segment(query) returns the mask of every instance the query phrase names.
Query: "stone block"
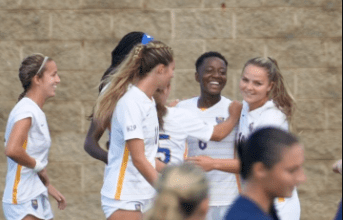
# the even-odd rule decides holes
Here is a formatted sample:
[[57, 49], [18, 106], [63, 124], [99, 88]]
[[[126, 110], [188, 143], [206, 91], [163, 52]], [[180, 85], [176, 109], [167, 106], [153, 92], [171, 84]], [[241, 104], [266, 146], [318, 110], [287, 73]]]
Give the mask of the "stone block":
[[200, 40], [194, 40], [196, 41], [190, 40], [176, 40], [178, 41], [174, 41], [169, 45], [173, 48], [176, 65], [176, 69], [194, 69], [195, 71], [195, 64], [197, 60], [203, 53], [203, 48], [204, 42]]
[[[0, 149], [4, 149], [5, 147], [5, 134], [4, 132], [0, 132]], [[3, 150], [1, 153], [0, 151], [0, 159], [1, 163], [4, 163], [3, 167], [4, 165], [6, 168], [5, 162], [6, 164], [7, 158]], [[2, 189], [3, 190], [1, 187], [0, 189], [0, 193]], [[5, 179], [5, 176], [1, 176], [4, 177]], [[1, 164], [0, 166], [2, 166]]]
[[294, 119], [294, 123], [297, 129], [321, 129], [319, 130], [325, 129], [326, 125], [325, 109], [323, 107], [325, 103], [323, 102], [325, 101], [317, 100], [299, 100], [297, 103], [296, 109], [296, 113]]
[[0, 14], [0, 21], [1, 19], [0, 28], [0, 40], [45, 40], [49, 39], [49, 13], [42, 11], [2, 11]]
[[92, 40], [111, 39], [112, 35], [111, 28], [111, 15], [106, 12], [80, 11], [82, 12], [72, 11], [60, 11], [52, 14], [52, 39], [63, 40]]
[[[115, 42], [112, 40], [108, 41], [86, 41], [84, 45], [83, 54], [83, 65], [84, 69], [91, 70], [100, 70], [104, 72], [111, 64], [111, 54], [115, 47], [117, 46], [118, 42]], [[101, 75], [99, 80], [100, 80], [102, 76]]]
[[342, 11], [328, 11], [322, 8], [306, 8], [304, 9], [297, 10], [297, 17], [299, 30], [296, 36], [303, 37], [312, 37], [316, 38], [329, 37], [342, 37]]
[[196, 82], [195, 77], [195, 70], [178, 70], [175, 72], [175, 76], [174, 78], [175, 84], [173, 87], [175, 90], [175, 98], [182, 99], [187, 99], [201, 95], [200, 94], [200, 86], [198, 82]]
[[47, 41], [45, 42], [30, 42], [24, 43], [23, 50], [24, 57], [28, 56], [34, 53], [41, 53], [52, 58], [57, 64], [59, 70], [76, 70], [84, 68], [81, 63], [83, 54], [81, 52], [82, 46], [80, 42], [73, 42], [63, 41], [65, 42], [57, 41]]
[[[1, 175], [0, 182], [0, 192], [2, 196], [3, 190], [4, 192], [6, 182], [7, 168], [7, 160], [5, 156], [5, 160], [1, 160], [1, 164], [0, 162], [0, 177]], [[1, 158], [2, 159], [2, 158], [4, 154], [2, 150], [1, 154]]]
[[0, 75], [0, 79], [4, 79], [2, 80], [0, 80], [0, 96], [2, 101], [8, 100], [15, 101], [17, 100], [19, 96], [23, 91], [25, 89], [23, 89], [20, 81], [18, 76], [18, 72], [7, 71], [3, 72], [1, 70]]
[[316, 191], [317, 196], [314, 197], [316, 198], [311, 197], [307, 197], [303, 198], [303, 195], [300, 195], [301, 204], [302, 208], [302, 220], [329, 220], [334, 219], [336, 212], [337, 214], [338, 205], [342, 196], [342, 195], [340, 191], [330, 191], [332, 192], [324, 191], [319, 191], [321, 192]]
[[328, 129], [341, 129], [342, 127], [342, 99], [339, 99], [335, 100], [327, 100], [325, 101], [327, 116]]
[[66, 198], [68, 206], [65, 211], [59, 211], [57, 207], [57, 203], [55, 202], [53, 198], [49, 198], [55, 215], [55, 219], [81, 220], [80, 219], [84, 220], [105, 219], [101, 206], [101, 196], [99, 192], [95, 193], [65, 193], [64, 195]]
[[199, 8], [202, 6], [200, 1], [198, 0], [144, 0], [143, 3], [144, 8], [154, 9], [175, 8]]
[[267, 41], [268, 49], [268, 55], [275, 58], [278, 62], [281, 68], [304, 68], [325, 67], [326, 65], [325, 58], [325, 49], [324, 44], [321, 40], [317, 39], [296, 39], [290, 40], [272, 39]]
[[15, 1], [11, 0], [0, 0], [0, 9], [15, 9], [19, 7], [19, 3], [18, 0]]
[[13, 100], [15, 101], [1, 101], [0, 110], [0, 132], [5, 132], [7, 124], [7, 121], [10, 113], [14, 106], [16, 105], [17, 101], [18, 100]]
[[327, 64], [331, 67], [342, 67], [342, 38], [337, 38], [339, 39], [328, 39], [326, 43], [327, 53], [326, 57], [327, 59]]
[[46, 114], [47, 119], [50, 129], [50, 131], [55, 132], [64, 132], [71, 131], [76, 132], [81, 130], [81, 120], [82, 122], [81, 113], [82, 107], [80, 102], [70, 102], [60, 101], [52, 100], [54, 101], [49, 101], [44, 107], [44, 111]]
[[83, 162], [87, 163], [93, 159], [86, 153], [84, 149], [85, 135], [80, 133], [72, 132], [53, 132], [52, 135], [52, 144], [49, 157], [49, 161], [55, 163], [72, 162], [70, 161], [77, 162], [81, 163]]
[[83, 100], [92, 101], [97, 99], [98, 93], [98, 87], [100, 80], [102, 76], [102, 72], [100, 71], [89, 72], [85, 71], [75, 71], [71, 72], [67, 71], [62, 71], [58, 74], [60, 75], [61, 82], [57, 87], [55, 100], [74, 101], [85, 101]]
[[306, 159], [313, 160], [330, 160], [341, 159], [342, 151], [342, 130], [305, 130], [299, 132], [299, 135], [303, 144], [304, 144], [306, 153]]
[[141, 1], [133, 0], [118, 1], [108, 0], [83, 0], [81, 6], [81, 8], [86, 9], [124, 9], [141, 8], [142, 6]]
[[[2, 71], [11, 70], [18, 71], [20, 66], [21, 61], [20, 56], [20, 44], [16, 42], [10, 41], [0, 41], [0, 50], [4, 52], [0, 53], [0, 63], [1, 69]], [[0, 32], [0, 39], [1, 37], [1, 30]]]
[[342, 69], [300, 69], [296, 72], [298, 84], [296, 97], [302, 99], [317, 99], [326, 98], [337, 99], [342, 98]]
[[260, 57], [264, 55], [264, 50], [265, 40], [208, 40], [206, 43], [206, 51], [216, 51], [222, 53], [228, 61], [229, 65], [229, 68], [238, 69], [242, 69], [247, 61], [252, 58], [256, 57]]
[[82, 172], [82, 166], [79, 164], [70, 163], [56, 162], [50, 162], [47, 168], [49, 178], [52, 185], [63, 194], [66, 193], [75, 193], [82, 192], [81, 182]]
[[115, 38], [119, 39], [128, 33], [134, 31], [141, 31], [150, 35], [151, 35], [157, 39], [171, 39], [172, 27], [171, 14], [167, 11], [130, 11], [130, 14], [126, 11], [117, 11], [112, 14], [113, 21], [112, 22], [113, 30], [113, 34]]
[[293, 16], [293, 11], [289, 9], [276, 9], [270, 10], [270, 7], [265, 9], [239, 9], [236, 11], [237, 17], [237, 36], [239, 39], [244, 38], [273, 38], [277, 37], [282, 38], [289, 36], [295, 28]]
[[186, 10], [188, 11], [179, 11], [175, 12], [175, 31], [177, 39], [209, 39], [213, 38], [217, 39], [226, 38], [233, 38], [232, 11], [208, 10], [202, 10], [192, 11]]
[[21, 2], [20, 7], [22, 9], [29, 9], [33, 10], [38, 9], [54, 9], [52, 10], [60, 9], [58, 10], [65, 9], [78, 9], [80, 5], [80, 1], [70, 0], [49, 1], [43, 0], [26, 0]]
[[261, 7], [263, 4], [263, 0], [257, 0], [253, 1], [247, 0], [204, 0], [204, 7], [209, 8], [223, 8], [221, 9], [236, 7]]
[[99, 161], [99, 162], [88, 163], [84, 165], [84, 173], [87, 174], [83, 176], [83, 181], [86, 193], [87, 192], [92, 192], [96, 193], [100, 192], [103, 185], [104, 172], [105, 164]]
[[332, 5], [337, 6], [339, 5], [339, 0], [265, 0], [264, 2], [265, 6], [272, 7], [284, 6], [289, 7], [307, 7], [305, 6], [312, 7], [319, 6], [328, 7], [332, 7]]

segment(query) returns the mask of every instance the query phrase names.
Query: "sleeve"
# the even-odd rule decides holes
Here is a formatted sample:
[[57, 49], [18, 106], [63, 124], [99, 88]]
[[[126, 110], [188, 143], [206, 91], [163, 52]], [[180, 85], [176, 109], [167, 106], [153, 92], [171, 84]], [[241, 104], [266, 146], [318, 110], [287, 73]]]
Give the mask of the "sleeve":
[[214, 126], [207, 124], [202, 120], [198, 118], [185, 109], [181, 109], [184, 111], [182, 121], [180, 121], [181, 126], [182, 124], [182, 129], [185, 133], [188, 136], [199, 139], [200, 140], [206, 142], [210, 141], [214, 131]]
[[123, 101], [118, 103], [116, 107], [115, 113], [120, 127], [123, 132], [124, 140], [139, 139], [143, 139], [144, 141], [144, 135], [142, 127], [143, 115], [143, 113], [137, 102], [124, 100]]
[[27, 118], [31, 118], [34, 119], [34, 115], [35, 109], [31, 106], [27, 106], [23, 107], [19, 108], [19, 109], [15, 114], [13, 118], [13, 124], [14, 124], [19, 121]]
[[287, 131], [289, 130], [289, 126], [286, 115], [281, 112], [281, 111], [272, 109], [274, 110], [269, 110], [263, 113], [257, 125], [256, 129], [267, 127], [273, 127], [281, 129], [285, 131]]

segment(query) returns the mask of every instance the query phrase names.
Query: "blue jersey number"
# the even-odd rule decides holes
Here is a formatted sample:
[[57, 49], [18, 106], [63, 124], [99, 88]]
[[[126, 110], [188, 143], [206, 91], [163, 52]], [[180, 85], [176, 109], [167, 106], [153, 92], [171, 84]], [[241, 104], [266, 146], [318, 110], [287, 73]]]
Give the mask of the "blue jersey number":
[[160, 161], [164, 162], [162, 163], [168, 164], [170, 161], [171, 157], [171, 153], [170, 149], [164, 148], [159, 148], [158, 151], [158, 153], [163, 153], [165, 155], [165, 159]]
[[207, 147], [207, 143], [200, 141], [199, 142], [199, 147], [201, 150], [205, 150]]

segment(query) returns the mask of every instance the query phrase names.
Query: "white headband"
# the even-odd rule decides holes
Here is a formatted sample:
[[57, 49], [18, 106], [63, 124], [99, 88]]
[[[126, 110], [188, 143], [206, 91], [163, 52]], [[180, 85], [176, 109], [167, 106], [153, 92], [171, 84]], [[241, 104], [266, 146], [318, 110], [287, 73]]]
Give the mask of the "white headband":
[[42, 70], [46, 63], [49, 58], [49, 57], [46, 56], [44, 59], [44, 60], [41, 66], [37, 72], [36, 74], [39, 74], [41, 70]]

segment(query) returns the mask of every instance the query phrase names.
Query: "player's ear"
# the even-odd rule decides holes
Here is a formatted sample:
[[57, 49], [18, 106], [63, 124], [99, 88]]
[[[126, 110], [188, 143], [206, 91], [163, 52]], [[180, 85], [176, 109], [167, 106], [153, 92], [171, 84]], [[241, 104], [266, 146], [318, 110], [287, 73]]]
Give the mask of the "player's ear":
[[195, 74], [195, 80], [200, 83], [200, 75], [197, 71]]
[[253, 165], [253, 174], [256, 179], [260, 180], [265, 179], [268, 175], [268, 174], [267, 170], [265, 166], [262, 162], [259, 162]]

